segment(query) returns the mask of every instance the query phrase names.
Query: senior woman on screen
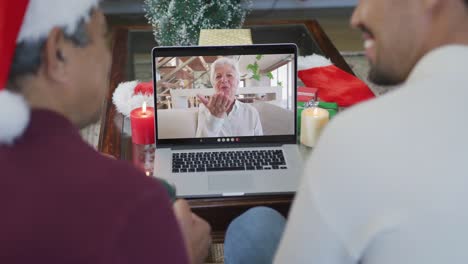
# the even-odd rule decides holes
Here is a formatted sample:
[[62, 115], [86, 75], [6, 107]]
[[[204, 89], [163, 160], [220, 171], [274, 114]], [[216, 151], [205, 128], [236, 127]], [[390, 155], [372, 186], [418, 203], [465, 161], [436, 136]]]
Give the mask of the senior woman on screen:
[[240, 79], [237, 61], [226, 57], [217, 59], [211, 66], [210, 77], [212, 85], [215, 90], [215, 94], [208, 100], [198, 94], [198, 98], [201, 102], [198, 114], [198, 125], [196, 135], [198, 137], [248, 136], [252, 136], [263, 135], [263, 132], [258, 112], [253, 106], [238, 101], [235, 97]]

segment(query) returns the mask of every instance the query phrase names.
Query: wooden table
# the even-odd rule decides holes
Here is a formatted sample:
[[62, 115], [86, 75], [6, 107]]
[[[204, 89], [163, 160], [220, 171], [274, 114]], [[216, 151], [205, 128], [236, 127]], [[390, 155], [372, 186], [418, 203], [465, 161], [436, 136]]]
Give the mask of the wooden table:
[[[104, 107], [102, 119], [98, 150], [120, 159], [133, 160], [138, 165], [145, 152], [151, 152], [151, 149], [144, 149], [140, 146], [132, 145], [130, 138], [127, 134], [129, 123], [122, 115], [117, 112], [112, 102], [112, 95], [115, 88], [120, 82], [137, 79], [148, 82], [152, 76], [146, 72], [139, 76], [134, 69], [141, 67], [146, 68], [144, 61], [142, 66], [134, 62], [141, 53], [145, 62], [147, 56], [151, 60], [150, 52], [152, 47], [157, 45], [154, 40], [150, 26], [122, 26], [114, 29], [112, 47], [113, 62], [112, 62], [110, 87]], [[272, 21], [247, 23], [245, 27], [251, 28], [253, 43], [296, 43], [299, 48], [299, 54], [303, 56], [314, 53], [326, 56], [331, 59], [334, 64], [346, 71], [353, 74], [350, 68], [326, 35], [317, 21], [313, 20], [305, 21]], [[212, 227], [214, 241], [222, 241], [226, 229], [231, 220], [251, 207], [260, 206], [267, 206], [275, 209], [287, 216], [293, 195], [275, 195], [271, 196], [217, 198], [190, 199], [189, 202], [194, 212], [209, 221]], [[151, 64], [150, 60], [147, 69], [151, 73]]]

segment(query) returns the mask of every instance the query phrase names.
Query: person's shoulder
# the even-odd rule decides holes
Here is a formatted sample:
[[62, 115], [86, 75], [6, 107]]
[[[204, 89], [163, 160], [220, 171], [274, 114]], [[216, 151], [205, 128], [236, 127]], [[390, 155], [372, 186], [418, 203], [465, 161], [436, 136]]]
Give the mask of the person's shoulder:
[[250, 113], [254, 113], [258, 114], [258, 112], [256, 108], [250, 103], [244, 103], [240, 101], [236, 100], [237, 107], [242, 110]]
[[407, 111], [401, 106], [402, 98], [405, 96], [400, 93], [401, 87], [399, 89], [377, 98], [366, 101], [351, 107], [338, 113], [329, 123], [325, 129], [323, 135], [325, 137], [332, 137], [336, 140], [340, 140], [349, 141], [350, 144], [359, 144], [363, 141], [367, 142], [373, 139], [380, 140], [382, 135], [381, 133], [386, 133], [391, 131], [388, 129], [394, 127], [400, 121], [394, 117], [400, 116], [402, 111]]
[[[395, 136], [396, 131], [406, 129], [401, 123], [401, 115], [396, 111], [403, 111], [395, 107], [401, 99], [397, 93], [393, 93], [357, 105], [338, 114], [328, 123], [322, 132], [318, 143], [309, 161], [307, 170], [321, 172], [309, 174], [315, 183], [320, 182], [321, 187], [338, 188], [347, 181], [356, 188], [356, 193], [363, 191], [360, 187], [371, 186], [373, 181], [381, 177], [372, 172], [373, 165], [387, 163], [390, 159], [385, 155], [390, 147], [395, 148], [400, 147], [398, 140]], [[353, 184], [359, 182], [366, 183], [365, 185]]]

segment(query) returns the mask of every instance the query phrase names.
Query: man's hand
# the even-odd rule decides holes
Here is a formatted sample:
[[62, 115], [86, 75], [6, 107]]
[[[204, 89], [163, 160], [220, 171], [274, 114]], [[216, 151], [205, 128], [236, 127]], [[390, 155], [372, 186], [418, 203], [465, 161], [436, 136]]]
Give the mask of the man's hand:
[[211, 246], [211, 228], [209, 224], [204, 220], [191, 212], [190, 206], [188, 204], [185, 200], [180, 200], [180, 199], [175, 202], [173, 206], [175, 215], [181, 229], [189, 255], [191, 262], [194, 264], [204, 263], [205, 260], [208, 255], [210, 244]]
[[221, 93], [216, 93], [208, 100], [202, 96], [198, 95], [197, 96], [200, 101], [204, 104], [213, 116], [220, 118], [222, 118], [229, 108], [232, 102], [232, 99]]
[[102, 155], [108, 158], [112, 159], [116, 159], [114, 156], [106, 153], [101, 152]]

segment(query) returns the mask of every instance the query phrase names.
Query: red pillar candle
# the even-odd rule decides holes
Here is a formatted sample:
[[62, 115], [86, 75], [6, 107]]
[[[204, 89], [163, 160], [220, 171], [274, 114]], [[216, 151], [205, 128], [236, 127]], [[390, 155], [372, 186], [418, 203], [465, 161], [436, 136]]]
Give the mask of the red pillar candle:
[[146, 107], [146, 102], [144, 102], [142, 107], [132, 110], [130, 114], [131, 125], [132, 135], [132, 142], [136, 144], [153, 144], [155, 141], [155, 125], [154, 116], [155, 116], [153, 107]]

